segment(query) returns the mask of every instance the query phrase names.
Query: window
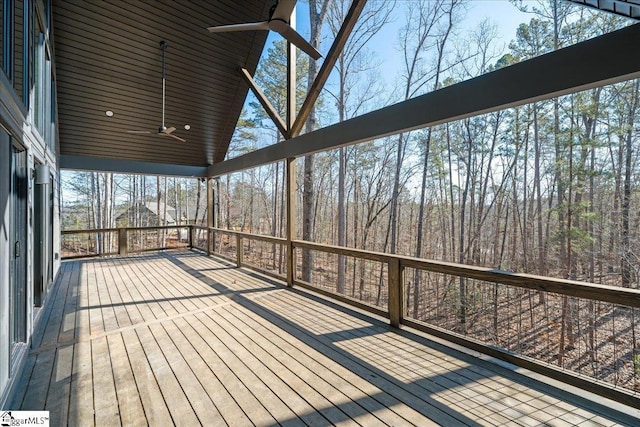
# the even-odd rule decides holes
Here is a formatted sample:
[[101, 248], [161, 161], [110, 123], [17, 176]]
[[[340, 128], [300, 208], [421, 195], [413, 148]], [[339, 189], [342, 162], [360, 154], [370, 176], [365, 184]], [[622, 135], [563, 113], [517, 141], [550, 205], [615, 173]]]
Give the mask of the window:
[[44, 116], [45, 96], [45, 83], [46, 73], [45, 52], [44, 35], [40, 30], [39, 24], [37, 22], [35, 26], [37, 30], [35, 38], [36, 42], [34, 65], [34, 75], [35, 79], [34, 94], [34, 119], [36, 127], [44, 138]]
[[50, 91], [50, 98], [49, 102], [50, 108], [50, 119], [48, 127], [49, 131], [48, 138], [46, 142], [52, 154], [56, 153], [56, 113], [56, 89], [55, 82], [52, 72], [50, 83], [51, 90]]
[[51, 26], [51, 0], [44, 0], [45, 16], [46, 24], [49, 29]]
[[30, 73], [29, 62], [29, 54], [32, 48], [30, 29], [30, 22], [33, 16], [31, 12], [34, 2], [22, 0], [0, 0], [0, 16], [2, 20], [0, 48], [1, 67], [12, 84], [18, 97], [23, 101], [24, 105], [28, 107], [29, 84]]

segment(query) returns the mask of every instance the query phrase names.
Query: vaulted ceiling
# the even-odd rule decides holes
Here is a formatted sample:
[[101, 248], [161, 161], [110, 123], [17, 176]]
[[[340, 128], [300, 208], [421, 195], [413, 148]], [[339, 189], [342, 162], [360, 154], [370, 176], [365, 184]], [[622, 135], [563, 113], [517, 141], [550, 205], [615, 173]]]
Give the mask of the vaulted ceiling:
[[[237, 1], [231, 0], [178, 2], [163, 0], [150, 2], [63, 0], [54, 0], [53, 8], [55, 57], [61, 166], [66, 167], [167, 174], [196, 174], [207, 166], [223, 160], [248, 90], [247, 86], [238, 70], [241, 66], [254, 73], [268, 33], [261, 31], [211, 34], [206, 30], [208, 26], [264, 20], [268, 15], [272, 0]], [[166, 127], [177, 127], [175, 133], [188, 141], [182, 142], [165, 136], [130, 134], [131, 130], [156, 131], [162, 122], [162, 58], [161, 41], [166, 41]], [[112, 118], [105, 115], [107, 110], [113, 111]]]

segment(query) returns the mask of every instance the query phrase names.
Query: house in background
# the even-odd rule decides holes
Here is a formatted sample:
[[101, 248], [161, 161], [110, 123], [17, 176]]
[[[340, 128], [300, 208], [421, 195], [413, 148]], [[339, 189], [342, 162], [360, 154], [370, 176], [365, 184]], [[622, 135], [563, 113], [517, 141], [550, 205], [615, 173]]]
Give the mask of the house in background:
[[154, 202], [147, 202], [135, 205], [119, 211], [116, 216], [115, 222], [117, 228], [134, 227], [142, 227], [162, 225], [172, 226], [176, 224], [175, 216], [175, 209], [161, 203], [160, 205]]
[[[162, 225], [170, 226], [177, 225], [189, 225], [196, 224], [196, 205], [189, 205], [182, 207], [182, 214], [178, 216], [177, 209], [168, 205], [166, 206], [162, 203], [150, 202], [140, 203], [136, 205], [119, 211], [115, 220], [117, 228], [134, 227], [142, 227]], [[201, 219], [205, 207], [198, 208], [198, 215]]]

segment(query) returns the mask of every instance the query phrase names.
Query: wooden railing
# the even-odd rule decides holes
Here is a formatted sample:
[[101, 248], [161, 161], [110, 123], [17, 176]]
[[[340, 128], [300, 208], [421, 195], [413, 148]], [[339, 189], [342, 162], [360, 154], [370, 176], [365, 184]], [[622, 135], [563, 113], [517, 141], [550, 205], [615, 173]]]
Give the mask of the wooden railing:
[[119, 255], [124, 256], [128, 254], [167, 249], [184, 248], [191, 248], [192, 227], [188, 225], [182, 226], [127, 227], [118, 228], [76, 230], [65, 230], [61, 232], [62, 259], [70, 259], [84, 257]]
[[[506, 286], [532, 292], [541, 298], [549, 298], [576, 299], [578, 305], [592, 302], [611, 305], [607, 310], [625, 309], [622, 315], [638, 316], [640, 322], [640, 290], [503, 271], [494, 269], [335, 246], [281, 238], [222, 229], [196, 226], [180, 227], [155, 227], [99, 230], [67, 231], [62, 235], [105, 232], [118, 234], [117, 254], [125, 255], [129, 253], [128, 234], [142, 230], [162, 230], [189, 229], [181, 247], [195, 248], [226, 259], [241, 267], [247, 267], [283, 280], [290, 286], [300, 286], [387, 318], [393, 327], [405, 325], [468, 348], [563, 381], [585, 390], [605, 396], [640, 409], [640, 402], [635, 391], [602, 381], [596, 381], [593, 377], [538, 360], [514, 350], [492, 344], [450, 327], [443, 327], [408, 315], [405, 270], [410, 269], [457, 280], [465, 278], [479, 286]], [[383, 272], [380, 281], [379, 297], [376, 302], [366, 301], [336, 291], [331, 283], [310, 283], [302, 281], [296, 254], [304, 250], [350, 258], [358, 262], [372, 262], [380, 267], [378, 271]], [[640, 375], [640, 358], [636, 348], [630, 348], [633, 375]], [[293, 259], [296, 265], [288, 265], [286, 259]], [[287, 256], [288, 247], [294, 252], [292, 257]], [[628, 327], [619, 320], [617, 328]], [[635, 341], [635, 325], [631, 324], [632, 332]], [[614, 330], [612, 334], [614, 343], [618, 332]]]

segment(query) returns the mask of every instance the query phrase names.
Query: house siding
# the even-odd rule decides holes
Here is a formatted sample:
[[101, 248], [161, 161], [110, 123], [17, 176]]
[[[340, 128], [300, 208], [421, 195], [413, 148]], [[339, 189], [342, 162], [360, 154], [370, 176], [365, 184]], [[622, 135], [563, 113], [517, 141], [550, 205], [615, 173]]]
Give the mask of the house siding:
[[59, 247], [59, 182], [55, 101], [54, 60], [46, 52], [53, 52], [49, 28], [50, 20], [46, 15], [50, 8], [49, 0], [40, 1], [5, 1], [0, 14], [3, 29], [12, 29], [12, 33], [2, 39], [2, 66], [0, 72], [0, 409], [10, 409], [13, 386], [20, 373], [40, 311], [35, 306], [47, 305], [49, 292], [60, 266]]

